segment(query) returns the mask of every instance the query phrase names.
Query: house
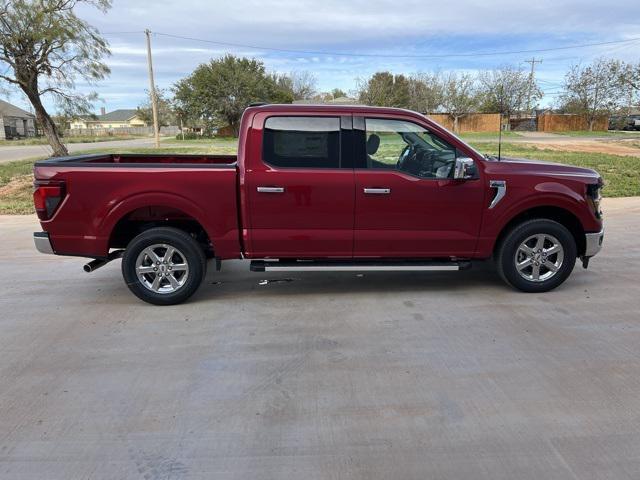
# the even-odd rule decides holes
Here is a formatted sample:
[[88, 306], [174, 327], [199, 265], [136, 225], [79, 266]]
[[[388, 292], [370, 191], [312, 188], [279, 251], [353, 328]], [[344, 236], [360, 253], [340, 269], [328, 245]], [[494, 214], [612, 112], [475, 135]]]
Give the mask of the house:
[[112, 129], [119, 128], [146, 127], [147, 123], [143, 120], [139, 118], [136, 109], [120, 109], [107, 113], [103, 107], [100, 115], [87, 116], [74, 119], [70, 123], [70, 129]]
[[34, 115], [11, 104], [0, 99], [0, 139], [8, 139], [20, 137], [32, 137], [36, 135], [35, 122], [35, 117]]

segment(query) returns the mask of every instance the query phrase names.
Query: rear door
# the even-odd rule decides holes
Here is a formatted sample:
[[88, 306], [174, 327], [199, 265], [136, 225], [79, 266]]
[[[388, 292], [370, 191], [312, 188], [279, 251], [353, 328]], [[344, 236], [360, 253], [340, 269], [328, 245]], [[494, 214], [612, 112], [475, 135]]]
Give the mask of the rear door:
[[260, 161], [254, 162], [246, 174], [247, 197], [249, 202], [250, 232], [249, 256], [256, 258], [285, 258], [352, 257], [353, 248], [354, 188], [354, 173], [349, 161], [348, 142], [342, 141], [350, 134], [351, 116], [341, 116], [329, 113], [309, 116], [296, 116], [265, 112], [254, 117], [252, 128], [259, 141], [252, 143], [252, 148], [261, 148]]
[[[393, 257], [404, 258], [470, 256], [475, 252], [481, 219], [484, 190], [479, 178], [464, 181], [451, 179], [455, 160], [462, 153], [422, 125], [399, 118], [375, 118], [353, 117], [353, 126], [362, 148], [360, 167], [355, 169], [355, 212], [354, 257]], [[475, 168], [477, 178], [480, 172]]]

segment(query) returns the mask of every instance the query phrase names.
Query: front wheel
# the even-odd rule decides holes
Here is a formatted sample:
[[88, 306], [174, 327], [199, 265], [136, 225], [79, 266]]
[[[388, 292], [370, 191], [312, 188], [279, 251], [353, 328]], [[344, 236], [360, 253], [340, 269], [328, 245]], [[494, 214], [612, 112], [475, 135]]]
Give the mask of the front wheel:
[[200, 285], [206, 273], [206, 261], [204, 252], [196, 240], [182, 230], [167, 227], [151, 228], [133, 239], [126, 248], [122, 261], [122, 271], [124, 279], [129, 289], [142, 300], [155, 305], [170, 305], [182, 302], [194, 294]]
[[515, 226], [506, 234], [497, 251], [496, 260], [498, 273], [506, 283], [524, 292], [543, 292], [551, 290], [563, 283], [573, 270], [576, 261], [577, 249], [574, 237], [568, 229], [559, 223], [551, 220], [541, 219], [533, 219]]

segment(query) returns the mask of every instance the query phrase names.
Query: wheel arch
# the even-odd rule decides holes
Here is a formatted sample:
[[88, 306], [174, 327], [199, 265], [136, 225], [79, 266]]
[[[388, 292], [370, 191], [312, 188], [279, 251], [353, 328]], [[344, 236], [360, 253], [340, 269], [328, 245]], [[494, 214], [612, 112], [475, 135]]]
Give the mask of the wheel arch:
[[203, 219], [204, 215], [197, 206], [193, 205], [186, 199], [172, 195], [160, 194], [138, 196], [122, 202], [112, 209], [105, 219], [101, 229], [108, 235], [108, 248], [124, 248], [137, 235], [151, 228], [164, 226], [177, 228], [190, 234], [200, 242], [207, 253], [213, 255], [213, 238]]
[[567, 209], [561, 207], [550, 205], [531, 207], [515, 215], [504, 224], [499, 233], [493, 246], [494, 255], [497, 252], [506, 234], [517, 225], [525, 221], [537, 218], [556, 221], [567, 228], [575, 239], [578, 255], [579, 256], [585, 253], [586, 243], [585, 231], [580, 220], [574, 213]]

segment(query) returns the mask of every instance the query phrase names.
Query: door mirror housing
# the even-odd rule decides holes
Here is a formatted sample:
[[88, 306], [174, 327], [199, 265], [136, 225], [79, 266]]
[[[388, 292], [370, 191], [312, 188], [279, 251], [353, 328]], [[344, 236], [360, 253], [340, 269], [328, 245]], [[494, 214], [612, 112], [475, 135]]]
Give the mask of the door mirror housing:
[[459, 180], [465, 180], [474, 178], [474, 162], [471, 158], [467, 157], [458, 157], [455, 161], [455, 165], [453, 174], [453, 178]]

